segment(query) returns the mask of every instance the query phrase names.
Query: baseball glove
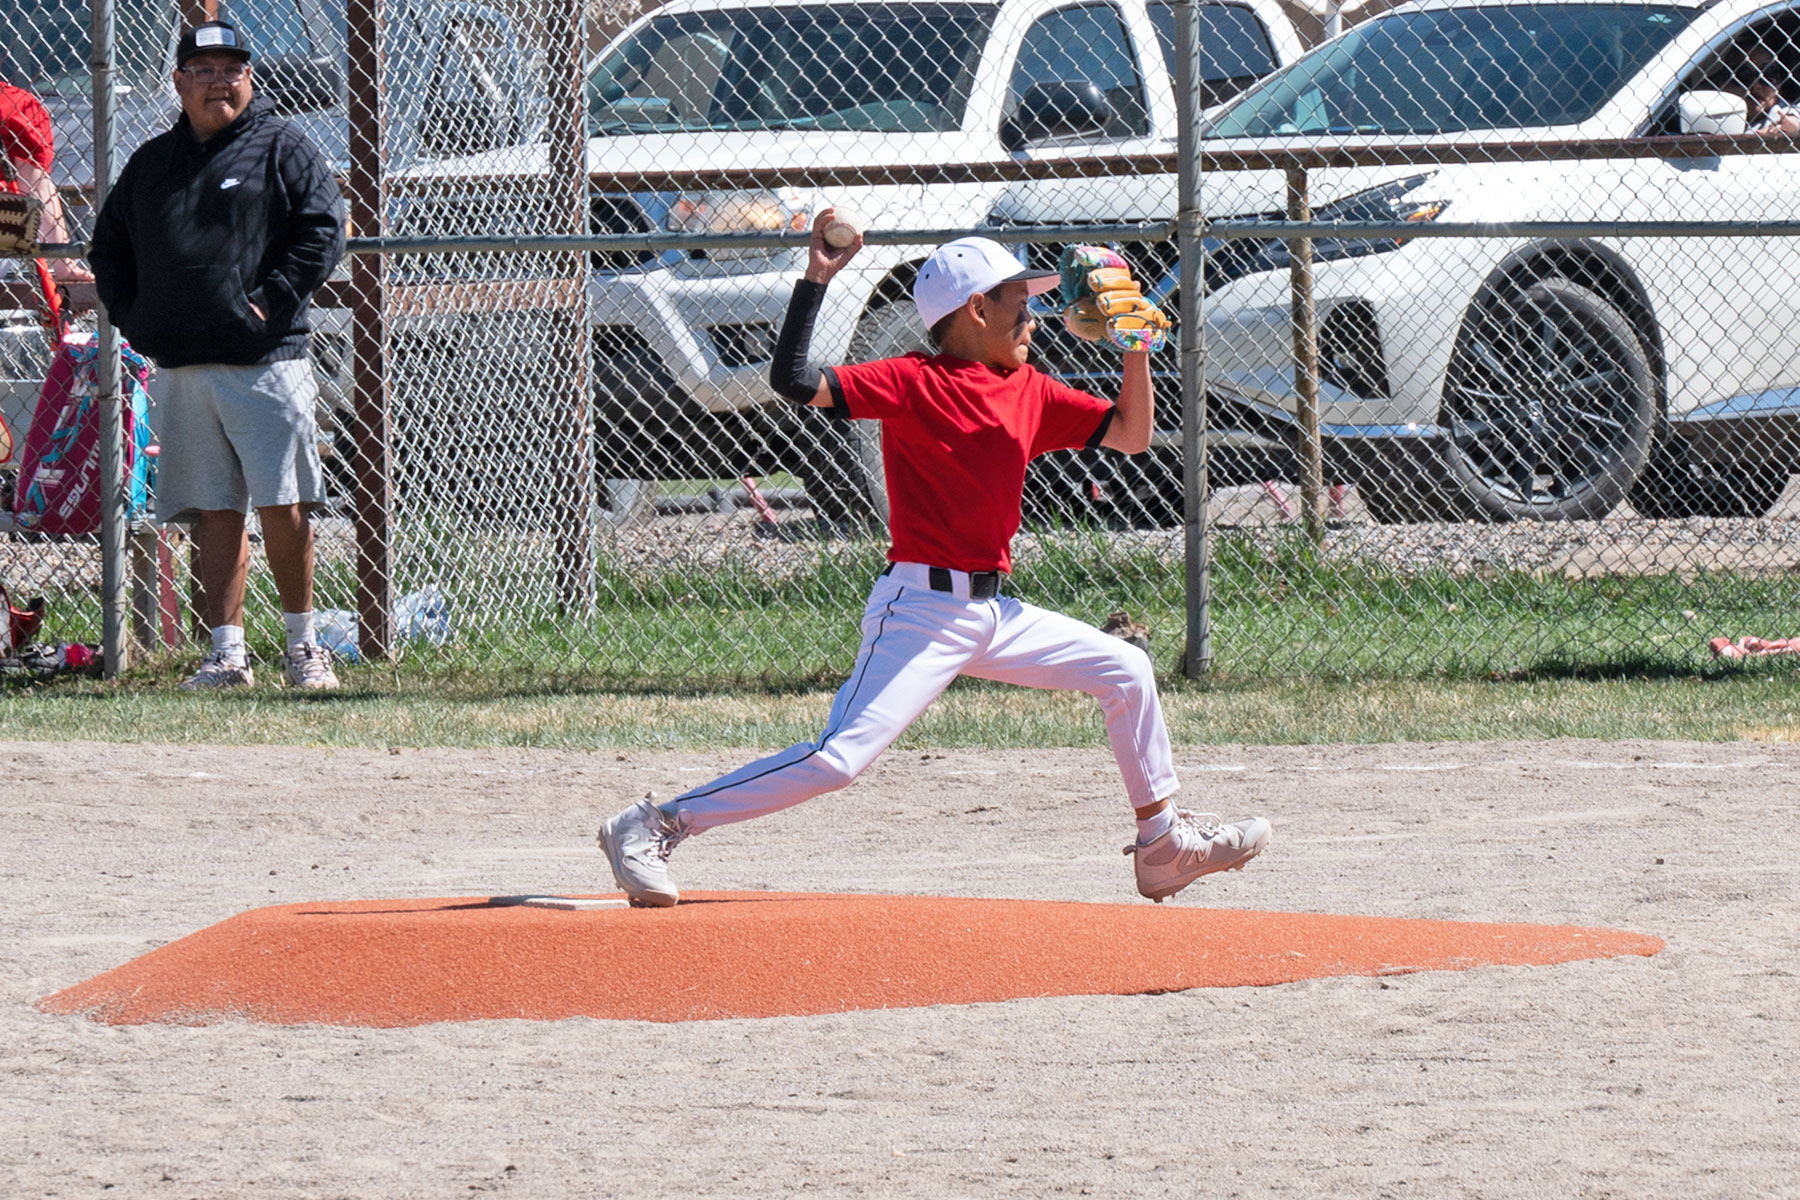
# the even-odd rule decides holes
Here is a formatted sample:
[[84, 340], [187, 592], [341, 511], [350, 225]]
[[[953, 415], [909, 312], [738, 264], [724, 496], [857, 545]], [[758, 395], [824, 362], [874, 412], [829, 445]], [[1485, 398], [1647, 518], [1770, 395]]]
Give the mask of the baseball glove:
[[1149, 628], [1133, 620], [1129, 613], [1123, 609], [1110, 613], [1101, 630], [1131, 644], [1148, 653], [1150, 648], [1149, 643]]
[[41, 205], [35, 197], [0, 192], [0, 257], [29, 257], [37, 254]]
[[1105, 341], [1125, 351], [1154, 351], [1164, 346], [1171, 323], [1158, 307], [1143, 296], [1141, 286], [1132, 277], [1129, 264], [1120, 254], [1106, 247], [1070, 246], [1064, 250], [1059, 266], [1061, 276], [1060, 293], [1065, 327], [1077, 337], [1093, 342]]

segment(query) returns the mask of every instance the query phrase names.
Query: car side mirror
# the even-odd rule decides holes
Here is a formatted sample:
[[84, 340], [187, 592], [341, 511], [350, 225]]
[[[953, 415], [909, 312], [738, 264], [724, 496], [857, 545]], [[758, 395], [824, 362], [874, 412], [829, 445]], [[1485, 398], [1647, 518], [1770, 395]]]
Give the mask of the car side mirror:
[[331, 110], [339, 104], [344, 84], [343, 77], [336, 63], [297, 55], [258, 58], [253, 64], [252, 72], [257, 92], [268, 98], [278, 113], [285, 115], [297, 115]]
[[1114, 109], [1098, 86], [1086, 81], [1051, 81], [1035, 83], [1027, 88], [1014, 112], [1003, 121], [1000, 130], [1001, 143], [1008, 152], [1021, 150], [1033, 143], [1054, 139], [1101, 134], [1115, 121]]
[[1703, 90], [1681, 93], [1678, 103], [1680, 131], [1684, 134], [1711, 135], [1741, 135], [1747, 131], [1747, 109], [1744, 97], [1733, 92]]

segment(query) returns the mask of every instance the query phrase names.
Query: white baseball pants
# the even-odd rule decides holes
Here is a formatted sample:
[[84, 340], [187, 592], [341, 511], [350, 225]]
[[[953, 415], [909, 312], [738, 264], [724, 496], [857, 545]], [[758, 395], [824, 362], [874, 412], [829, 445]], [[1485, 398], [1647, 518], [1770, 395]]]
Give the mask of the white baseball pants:
[[1132, 807], [1141, 808], [1171, 795], [1178, 786], [1149, 656], [1138, 648], [1075, 619], [1004, 596], [968, 599], [968, 574], [952, 571], [953, 593], [930, 590], [927, 566], [901, 563], [876, 581], [861, 621], [862, 641], [852, 673], [838, 692], [823, 732], [816, 741], [797, 744], [682, 794], [662, 806], [667, 812], [686, 812], [694, 832], [767, 814], [848, 785], [896, 739], [959, 674], [1037, 688], [1082, 691], [1095, 697], [1103, 709], [1106, 730]]

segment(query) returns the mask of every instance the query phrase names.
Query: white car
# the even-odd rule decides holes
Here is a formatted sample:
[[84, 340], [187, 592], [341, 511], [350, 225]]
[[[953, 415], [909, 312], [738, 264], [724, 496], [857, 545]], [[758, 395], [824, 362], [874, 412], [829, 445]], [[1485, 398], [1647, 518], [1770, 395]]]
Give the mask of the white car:
[[[1643, 516], [1760, 515], [1774, 503], [1797, 463], [1800, 404], [1800, 244], [1791, 239], [1703, 236], [1683, 238], [1318, 240], [1314, 273], [1322, 356], [1321, 418], [1331, 473], [1352, 480], [1377, 519], [1566, 519], [1600, 517], [1626, 497]], [[1683, 132], [1743, 132], [1751, 75], [1767, 78], [1789, 103], [1800, 97], [1800, 6], [1763, 0], [1551, 0], [1537, 4], [1439, 0], [1397, 8], [1354, 29], [1242, 95], [1208, 124], [1208, 146], [1658, 137]], [[1312, 171], [1315, 219], [1481, 222], [1787, 220], [1800, 193], [1800, 142], [1793, 153]], [[1259, 445], [1291, 447], [1295, 407], [1287, 246], [1281, 242], [1218, 243], [1208, 257], [1207, 344], [1213, 419]], [[1281, 178], [1270, 171], [1210, 176], [1208, 216], [1273, 217], [1282, 209]]]
[[[907, 178], [908, 166], [1173, 150], [1177, 119], [1170, 64], [1173, 0], [678, 0], [635, 21], [599, 56], [588, 75], [589, 170], [599, 172], [697, 166], [736, 169], [895, 167], [891, 183], [866, 187], [597, 195], [592, 205], [595, 231], [723, 233], [802, 231], [824, 205], [853, 204], [879, 229], [963, 229], [1100, 214], [1105, 221], [1166, 218], [1173, 210], [1173, 177], [1014, 185], [924, 183]], [[766, 380], [774, 337], [806, 255], [801, 249], [597, 255], [589, 282], [601, 476], [628, 479], [727, 477], [784, 468], [799, 473], [816, 507], [830, 520], [881, 512], [886, 503], [873, 425], [815, 420], [775, 396]], [[887, 355], [924, 344], [909, 296], [911, 277], [931, 246], [869, 245], [831, 288], [818, 321], [812, 352], [821, 363]], [[435, 173], [458, 179], [454, 195], [408, 201], [400, 216], [403, 233], [540, 232], [498, 183], [490, 195], [468, 185], [485, 176], [501, 181], [547, 172], [547, 147], [540, 145], [442, 163], [407, 186], [417, 196]], [[1296, 34], [1273, 0], [1202, 0], [1205, 100], [1221, 101], [1302, 53]]]

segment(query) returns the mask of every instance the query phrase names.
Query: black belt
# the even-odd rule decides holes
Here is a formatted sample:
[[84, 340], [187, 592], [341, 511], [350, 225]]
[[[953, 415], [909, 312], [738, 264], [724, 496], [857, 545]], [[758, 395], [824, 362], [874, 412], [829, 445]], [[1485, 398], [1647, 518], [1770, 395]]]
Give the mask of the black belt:
[[[969, 572], [969, 599], [982, 599], [993, 598], [999, 594], [1003, 573], [996, 571], [984, 572]], [[928, 568], [928, 580], [930, 588], [936, 592], [954, 593], [952, 573], [950, 569], [933, 566]], [[885, 576], [892, 572], [892, 563], [881, 573]]]

